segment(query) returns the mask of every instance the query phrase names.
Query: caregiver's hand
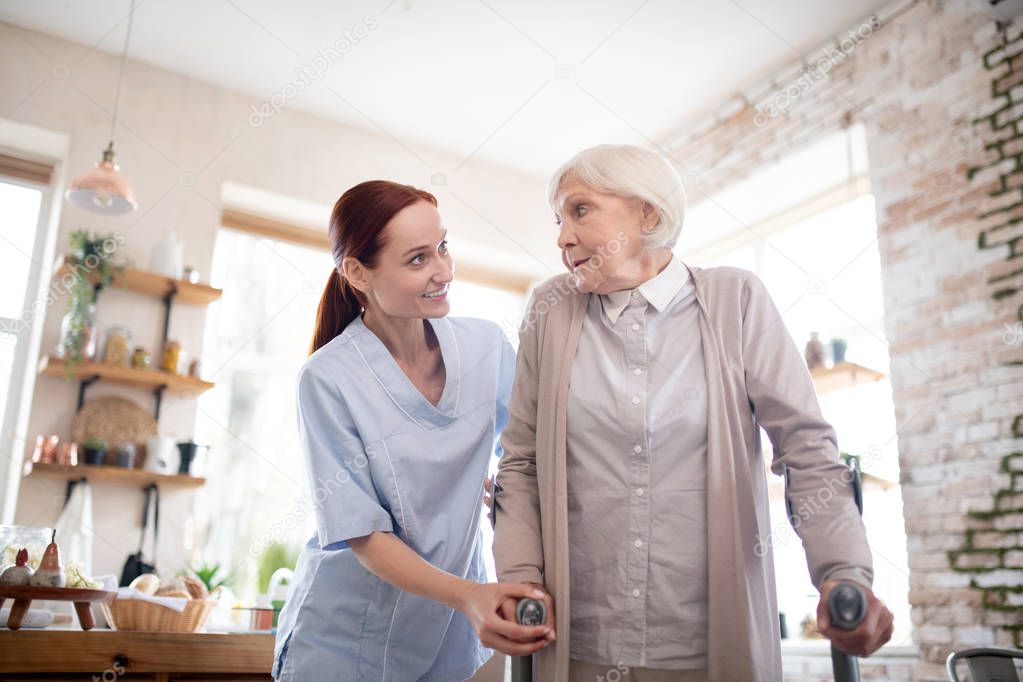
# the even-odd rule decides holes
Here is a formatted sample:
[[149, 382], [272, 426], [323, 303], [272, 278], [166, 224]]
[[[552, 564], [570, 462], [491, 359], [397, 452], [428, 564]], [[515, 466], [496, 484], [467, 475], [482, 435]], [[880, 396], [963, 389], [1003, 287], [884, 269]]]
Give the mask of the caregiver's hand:
[[510, 621], [498, 614], [500, 606], [507, 601], [514, 603], [521, 598], [543, 598], [543, 592], [527, 583], [470, 583], [460, 596], [458, 609], [466, 615], [484, 645], [509, 655], [520, 656], [529, 655], [549, 644], [546, 635], [551, 629], [550, 625], [526, 626], [516, 624], [514, 614]]
[[[544, 637], [545, 640], [556, 641], [556, 623], [553, 599], [545, 590], [542, 584], [536, 583], [527, 583], [543, 593], [542, 599], [546, 608], [549, 631]], [[501, 604], [500, 609], [501, 615], [512, 623], [516, 623], [517, 598], [508, 598]]]
[[832, 626], [827, 605], [829, 593], [841, 581], [827, 581], [821, 585], [821, 597], [817, 609], [817, 622], [819, 632], [831, 641], [840, 650], [848, 654], [863, 657], [869, 656], [890, 640], [893, 632], [893, 614], [873, 593], [870, 589], [860, 584], [855, 583], [863, 592], [867, 599], [867, 613], [863, 621], [854, 630], [846, 630]]
[[492, 483], [490, 477], [486, 477], [483, 484], [484, 492], [484, 503], [488, 508], [492, 508]]

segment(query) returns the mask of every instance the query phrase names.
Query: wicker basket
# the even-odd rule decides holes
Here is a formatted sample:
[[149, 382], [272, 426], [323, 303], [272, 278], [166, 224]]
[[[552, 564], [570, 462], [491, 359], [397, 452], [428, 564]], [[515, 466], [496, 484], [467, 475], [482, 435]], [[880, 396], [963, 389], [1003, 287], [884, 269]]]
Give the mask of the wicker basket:
[[168, 607], [138, 599], [115, 599], [101, 604], [108, 623], [113, 629], [127, 631], [176, 632], [196, 632], [201, 628], [217, 604], [217, 600], [191, 600], [187, 602], [184, 611], [180, 612]]

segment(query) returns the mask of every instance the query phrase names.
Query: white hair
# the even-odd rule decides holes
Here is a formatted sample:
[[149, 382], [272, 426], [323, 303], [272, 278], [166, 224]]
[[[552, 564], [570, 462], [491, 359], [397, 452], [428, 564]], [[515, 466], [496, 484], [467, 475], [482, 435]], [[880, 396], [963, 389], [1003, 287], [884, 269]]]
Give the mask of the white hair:
[[547, 186], [547, 198], [551, 208], [557, 213], [561, 181], [568, 175], [572, 175], [596, 191], [613, 194], [626, 198], [638, 198], [648, 203], [656, 209], [659, 215], [658, 223], [645, 239], [647, 248], [674, 247], [683, 226], [686, 204], [686, 198], [683, 183], [671, 161], [659, 153], [632, 145], [616, 145], [604, 144], [583, 150], [563, 164], [552, 176]]

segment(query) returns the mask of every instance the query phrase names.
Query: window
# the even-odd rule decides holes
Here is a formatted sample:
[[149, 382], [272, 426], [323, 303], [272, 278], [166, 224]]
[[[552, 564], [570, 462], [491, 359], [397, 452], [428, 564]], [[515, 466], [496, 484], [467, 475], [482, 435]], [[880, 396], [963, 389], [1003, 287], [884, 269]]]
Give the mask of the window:
[[[874, 202], [865, 179], [867, 167], [863, 129], [857, 127], [825, 139], [710, 197], [696, 191], [677, 252], [686, 261], [702, 267], [729, 265], [751, 270], [762, 279], [784, 318], [788, 331], [801, 350], [814, 331], [826, 343], [835, 336], [848, 342], [847, 360], [888, 374], [889, 356], [883, 321], [884, 315]], [[908, 566], [899, 479], [897, 440], [890, 380], [886, 379], [820, 395], [823, 416], [836, 428], [840, 451], [860, 456], [866, 476], [864, 488], [864, 521], [874, 557], [874, 589], [896, 614], [892, 644], [906, 643], [910, 635], [908, 596]], [[807, 614], [815, 614], [818, 596], [810, 581], [801, 543], [787, 522], [780, 478], [768, 472], [771, 495], [771, 525], [780, 611], [785, 614], [790, 639], [801, 639], [800, 623]], [[772, 455], [766, 434], [762, 434], [768, 464]]]
[[[41, 275], [45, 235], [41, 225], [49, 192], [41, 177], [38, 181], [23, 178], [19, 175], [0, 175], [0, 206], [5, 207], [0, 222], [0, 247], [5, 255], [4, 266], [0, 270], [0, 428], [0, 451], [6, 455], [0, 468], [0, 499], [4, 500], [0, 518], [13, 518], [15, 495], [10, 493], [17, 487], [18, 466], [21, 461], [19, 443], [15, 443], [15, 431], [29, 353], [29, 335], [37, 320], [41, 322], [40, 307], [33, 304]], [[0, 168], [6, 167], [3, 161], [11, 159], [0, 154]]]
[[[196, 499], [194, 552], [207, 562], [219, 562], [232, 572], [235, 592], [250, 601], [262, 587], [258, 578], [265, 548], [280, 542], [295, 553], [314, 533], [313, 508], [307, 497], [307, 479], [297, 431], [294, 388], [298, 371], [306, 359], [320, 297], [334, 263], [325, 249], [222, 228], [215, 243], [211, 282], [225, 292], [208, 312], [202, 360], [204, 377], [217, 383], [217, 389], [198, 398], [196, 442], [212, 445], [203, 472], [208, 482]], [[456, 279], [450, 290], [451, 315], [484, 317], [499, 322], [520, 316], [525, 296]], [[457, 244], [452, 247], [457, 260]]]

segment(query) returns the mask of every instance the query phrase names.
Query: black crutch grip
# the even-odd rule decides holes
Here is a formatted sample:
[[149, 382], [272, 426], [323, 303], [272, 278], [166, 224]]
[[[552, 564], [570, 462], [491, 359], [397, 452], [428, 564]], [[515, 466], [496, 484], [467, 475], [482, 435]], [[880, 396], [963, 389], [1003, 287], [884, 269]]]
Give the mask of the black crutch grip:
[[[827, 602], [828, 611], [832, 624], [836, 627], [847, 630], [852, 630], [859, 626], [866, 616], [867, 608], [866, 596], [860, 588], [850, 583], [840, 583], [830, 591]], [[836, 682], [860, 682], [858, 659], [838, 649], [832, 643], [831, 650], [834, 678]]]
[[[543, 625], [547, 619], [546, 608], [543, 601], [523, 597], [518, 603], [516, 609], [516, 620], [518, 624], [530, 626]], [[511, 678], [512, 682], [532, 682], [533, 678], [532, 671], [532, 656], [518, 656], [512, 658], [512, 673]]]

